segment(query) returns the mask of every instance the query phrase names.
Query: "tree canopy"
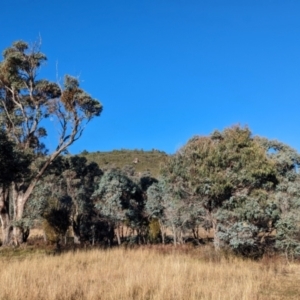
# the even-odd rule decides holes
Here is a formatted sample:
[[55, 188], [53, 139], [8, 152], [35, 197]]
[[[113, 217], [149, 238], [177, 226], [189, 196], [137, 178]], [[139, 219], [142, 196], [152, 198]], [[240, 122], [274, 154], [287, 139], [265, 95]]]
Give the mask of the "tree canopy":
[[[275, 241], [271, 237], [275, 230], [280, 235], [280, 230], [290, 231], [295, 240], [300, 224], [296, 220], [299, 197], [298, 175], [299, 157], [296, 151], [283, 144], [253, 136], [248, 128], [235, 126], [226, 129], [222, 132], [216, 131], [207, 137], [194, 137], [165, 163], [162, 169], [162, 177], [160, 185], [151, 187], [148, 192], [148, 202], [146, 206], [150, 214], [158, 218], [168, 226], [172, 225], [174, 238], [178, 241], [183, 232], [199, 226], [208, 229], [212, 228], [214, 232], [214, 241], [216, 248], [227, 246], [240, 253], [247, 255], [257, 255]], [[282, 206], [283, 194], [289, 201], [289, 217], [285, 216]], [[300, 241], [294, 241], [290, 248], [295, 250]], [[297, 227], [288, 229], [288, 222]], [[292, 189], [288, 189], [285, 183], [286, 181]], [[277, 240], [277, 245], [284, 243]]]
[[[75, 243], [105, 243], [109, 244], [127, 242], [149, 243], [156, 242], [180, 244], [192, 238], [195, 243], [206, 242], [199, 235], [200, 230], [204, 231], [206, 237], [212, 239], [216, 250], [227, 249], [242, 255], [258, 257], [267, 251], [279, 251], [289, 257], [300, 257], [300, 154], [286, 144], [253, 135], [248, 127], [233, 126], [206, 136], [194, 136], [172, 156], [152, 150], [162, 161], [159, 177], [153, 178], [151, 170], [157, 174], [157, 168], [146, 168], [153, 161], [141, 162], [148, 157], [144, 151], [113, 151], [113, 156], [107, 153], [96, 163], [91, 161], [94, 155], [85, 151], [79, 156], [66, 155], [68, 147], [80, 138], [86, 125], [95, 117], [101, 116], [102, 104], [80, 87], [79, 79], [66, 74], [63, 84], [39, 78], [39, 70], [47, 59], [41, 51], [38, 43], [31, 46], [20, 40], [3, 51], [3, 59], [0, 63], [0, 173], [0, 215], [3, 245], [26, 242], [30, 227], [41, 221], [54, 231], [56, 243], [71, 230]], [[51, 118], [59, 128], [56, 148], [50, 152], [43, 140], [48, 134], [46, 118]]]
[[[3, 59], [0, 63], [0, 116], [1, 128], [10, 140], [14, 142], [17, 148], [25, 154], [30, 154], [32, 159], [29, 177], [24, 173], [23, 177], [11, 182], [11, 187], [14, 196], [13, 219], [5, 217], [8, 221], [4, 228], [14, 227], [13, 239], [16, 244], [22, 242], [20, 228], [14, 225], [22, 218], [25, 205], [38, 181], [44, 176], [46, 170], [53, 161], [81, 136], [86, 124], [94, 117], [99, 116], [102, 110], [102, 105], [79, 87], [79, 80], [66, 74], [63, 85], [44, 79], [38, 79], [38, 71], [47, 58], [41, 51], [39, 43], [29, 46], [25, 41], [18, 41], [3, 51]], [[50, 117], [60, 126], [57, 148], [49, 154], [42, 140], [47, 134], [47, 128], [43, 127], [43, 120]], [[3, 240], [8, 243], [8, 230]], [[9, 201], [9, 197], [4, 201]]]

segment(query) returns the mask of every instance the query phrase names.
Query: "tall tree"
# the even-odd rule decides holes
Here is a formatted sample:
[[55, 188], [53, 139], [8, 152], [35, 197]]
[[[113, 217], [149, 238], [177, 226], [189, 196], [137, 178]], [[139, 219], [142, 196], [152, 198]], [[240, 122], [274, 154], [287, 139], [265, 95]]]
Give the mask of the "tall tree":
[[[0, 64], [0, 113], [1, 127], [10, 139], [15, 142], [17, 147], [25, 153], [31, 153], [33, 160], [30, 176], [23, 176], [19, 179], [12, 181], [10, 187], [11, 195], [4, 201], [12, 201], [13, 211], [13, 218], [7, 215], [8, 222], [13, 225], [13, 238], [15, 244], [23, 243], [22, 230], [17, 224], [22, 218], [25, 206], [37, 183], [44, 175], [46, 170], [53, 161], [73, 143], [80, 138], [87, 123], [95, 116], [99, 116], [102, 110], [102, 105], [79, 87], [79, 82], [76, 78], [66, 75], [62, 88], [56, 83], [43, 79], [37, 79], [38, 71], [41, 65], [46, 61], [46, 57], [40, 50], [39, 45], [35, 45], [29, 48], [28, 44], [22, 41], [17, 41], [10, 47], [4, 50], [3, 55], [4, 59]], [[42, 127], [42, 121], [50, 116], [60, 126], [59, 137], [56, 149], [48, 155], [42, 140], [47, 134], [46, 128]], [[3, 237], [3, 241], [8, 241], [9, 237]]]
[[[250, 233], [256, 244], [258, 237], [257, 232], [264, 229], [269, 230], [268, 226], [270, 219], [266, 214], [272, 201], [268, 196], [268, 191], [274, 189], [277, 181], [274, 163], [268, 158], [264, 149], [252, 136], [249, 129], [236, 126], [226, 129], [222, 132], [214, 132], [210, 137], [194, 137], [187, 144], [168, 160], [162, 170], [162, 175], [164, 180], [173, 194], [174, 203], [179, 201], [185, 205], [178, 207], [181, 218], [180, 228], [201, 224], [204, 228], [214, 228], [214, 242], [217, 249], [222, 241], [234, 248], [245, 247], [243, 238], [236, 239], [244, 236], [243, 231], [249, 232], [249, 228], [256, 229]], [[249, 213], [255, 205], [259, 212]]]

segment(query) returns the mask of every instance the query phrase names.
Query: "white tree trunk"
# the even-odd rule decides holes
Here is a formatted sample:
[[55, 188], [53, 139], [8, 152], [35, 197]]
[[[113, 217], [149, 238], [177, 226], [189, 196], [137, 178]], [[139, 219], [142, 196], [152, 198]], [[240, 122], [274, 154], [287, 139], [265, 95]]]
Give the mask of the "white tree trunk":
[[2, 238], [2, 244], [7, 246], [10, 242], [11, 236], [11, 222], [9, 212], [9, 201], [8, 195], [9, 197], [8, 190], [1, 187], [0, 192], [0, 218], [1, 222]]
[[174, 245], [176, 248], [177, 242], [177, 232], [176, 228], [174, 224], [172, 224], [173, 234], [173, 239]]
[[2, 245], [9, 245], [11, 238], [11, 229], [9, 215], [7, 212], [1, 212], [0, 217], [1, 221], [2, 237]]
[[220, 250], [220, 239], [217, 232], [217, 222], [218, 221], [214, 220], [212, 222], [214, 233], [214, 246], [215, 250], [218, 250], [216, 251]]
[[23, 216], [25, 201], [24, 193], [20, 192], [18, 193], [17, 189], [15, 188], [12, 193], [13, 200], [14, 206], [14, 211], [13, 224], [14, 222], [13, 231], [13, 241], [16, 246], [20, 245], [20, 244], [24, 243], [24, 238], [22, 229], [18, 224], [21, 220]]
[[116, 228], [116, 232], [115, 230], [116, 234], [119, 247], [121, 244], [120, 234], [119, 229], [119, 224]]

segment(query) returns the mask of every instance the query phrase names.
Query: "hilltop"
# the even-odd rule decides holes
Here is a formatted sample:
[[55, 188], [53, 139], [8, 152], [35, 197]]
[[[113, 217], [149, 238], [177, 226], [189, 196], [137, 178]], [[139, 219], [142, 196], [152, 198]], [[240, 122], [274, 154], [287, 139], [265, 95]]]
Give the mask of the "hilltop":
[[121, 169], [126, 166], [133, 166], [136, 172], [144, 172], [148, 171], [155, 177], [159, 176], [159, 171], [161, 163], [165, 161], [168, 156], [165, 152], [154, 149], [150, 151], [138, 150], [132, 150], [122, 149], [120, 150], [115, 150], [108, 152], [99, 152], [101, 151], [94, 152], [90, 152], [84, 151], [78, 155], [86, 157], [89, 162], [96, 162], [100, 168], [104, 170], [113, 167], [119, 168]]

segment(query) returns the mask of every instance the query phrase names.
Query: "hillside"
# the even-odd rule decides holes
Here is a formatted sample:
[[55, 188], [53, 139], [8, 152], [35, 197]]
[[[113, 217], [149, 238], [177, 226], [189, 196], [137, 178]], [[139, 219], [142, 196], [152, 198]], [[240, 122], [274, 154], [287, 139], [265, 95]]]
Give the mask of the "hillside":
[[169, 156], [165, 152], [157, 150], [148, 151], [138, 150], [128, 150], [122, 149], [120, 150], [115, 150], [108, 152], [101, 152], [99, 151], [90, 153], [84, 150], [80, 155], [86, 157], [89, 162], [93, 161], [97, 163], [101, 169], [105, 170], [112, 167], [116, 167], [121, 169], [125, 166], [130, 166], [134, 167], [136, 172], [143, 172], [150, 171], [153, 177], [157, 177], [159, 173], [160, 164]]

